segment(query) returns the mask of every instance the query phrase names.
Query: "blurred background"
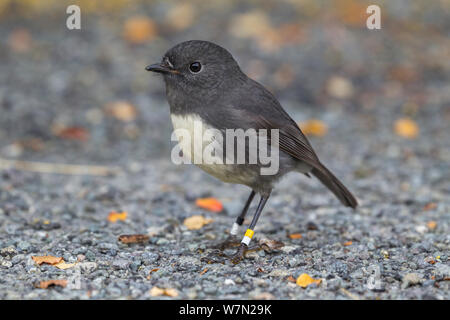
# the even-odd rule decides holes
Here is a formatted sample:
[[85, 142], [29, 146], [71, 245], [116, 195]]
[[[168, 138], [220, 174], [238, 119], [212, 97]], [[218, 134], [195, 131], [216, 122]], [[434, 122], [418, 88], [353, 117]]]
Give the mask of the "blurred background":
[[[364, 151], [379, 147], [385, 152], [411, 154], [415, 150], [424, 152], [423, 156], [449, 161], [450, 85], [449, 1], [376, 1], [381, 8], [381, 30], [366, 29], [367, 8], [373, 1], [344, 0], [340, 1], [293, 0], [271, 1], [130, 1], [123, 0], [95, 1], [24, 0], [18, 1], [0, 0], [0, 109], [0, 155], [5, 158], [78, 163], [119, 163], [140, 162], [159, 157], [169, 160], [171, 127], [163, 83], [160, 77], [144, 70], [146, 65], [159, 61], [166, 50], [179, 42], [192, 39], [210, 40], [223, 46], [231, 52], [248, 75], [267, 86], [313, 139], [331, 139], [341, 132], [344, 140], [336, 143], [349, 143]], [[66, 26], [66, 9], [72, 3], [81, 7], [81, 30], [68, 30]], [[322, 142], [313, 142], [319, 149]]]

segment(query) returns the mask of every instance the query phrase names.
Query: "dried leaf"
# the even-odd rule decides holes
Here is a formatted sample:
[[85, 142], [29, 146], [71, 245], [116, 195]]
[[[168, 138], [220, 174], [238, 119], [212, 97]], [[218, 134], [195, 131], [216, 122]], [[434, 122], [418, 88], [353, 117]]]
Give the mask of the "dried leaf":
[[208, 218], [204, 218], [203, 216], [199, 215], [195, 215], [185, 219], [183, 223], [189, 230], [197, 230], [201, 228], [205, 225], [210, 223], [214, 221], [213, 220]]
[[318, 285], [321, 283], [321, 279], [314, 279], [307, 274], [305, 273], [303, 273], [297, 278], [296, 283], [298, 285], [304, 288], [305, 288], [310, 285], [310, 284], [315, 283]]
[[344, 246], [348, 246], [352, 245], [352, 241], [348, 241], [343, 243]]
[[109, 213], [108, 217], [108, 221], [115, 223], [115, 222], [119, 220], [124, 221], [127, 217], [127, 212], [115, 212], [113, 211]]
[[405, 138], [412, 139], [417, 137], [419, 133], [419, 129], [416, 123], [412, 120], [408, 118], [401, 118], [396, 121], [394, 126], [394, 130], [396, 134], [400, 136]]
[[234, 36], [240, 38], [263, 38], [266, 33], [271, 29], [271, 25], [268, 17], [264, 11], [260, 10], [255, 10], [243, 14], [239, 14], [235, 16], [232, 20], [230, 24], [230, 33]]
[[106, 108], [107, 112], [117, 119], [120, 120], [124, 122], [128, 122], [132, 121], [136, 118], [137, 114], [137, 110], [136, 109], [133, 105], [128, 102], [124, 101], [117, 101], [107, 105]]
[[66, 287], [67, 285], [67, 280], [63, 280], [53, 280], [41, 281], [37, 284], [35, 284], [35, 287], [43, 289], [46, 289], [51, 286], [57, 286]]
[[19, 53], [25, 52], [29, 51], [31, 47], [32, 39], [31, 35], [28, 30], [23, 28], [18, 28], [20, 29], [13, 30], [9, 36], [8, 40], [8, 44], [12, 51]]
[[166, 290], [165, 288], [165, 293], [163, 293], [167, 296], [173, 297], [177, 297], [178, 295], [178, 291], [175, 289], [171, 288], [167, 288]]
[[268, 239], [261, 239], [259, 242], [259, 244], [262, 249], [267, 252], [271, 252], [275, 250], [277, 250], [283, 247], [284, 247], [284, 243], [280, 241]]
[[328, 130], [328, 129], [327, 125], [323, 122], [319, 120], [315, 119], [311, 119], [311, 120], [305, 122], [299, 125], [302, 131], [305, 135], [316, 136], [322, 137], [323, 136], [327, 134]]
[[437, 227], [437, 223], [434, 221], [430, 221], [427, 223], [427, 227], [431, 230], [433, 230]]
[[64, 261], [62, 257], [48, 256], [32, 256], [32, 259], [39, 265], [44, 264], [42, 263], [53, 265], [54, 265]]
[[205, 274], [208, 270], [208, 268], [203, 269], [200, 273], [200, 275], [201, 275]]
[[135, 243], [141, 243], [146, 242], [149, 240], [149, 236], [148, 235], [140, 234], [135, 234], [131, 235], [120, 235], [118, 238], [119, 241], [126, 244]]
[[354, 88], [352, 83], [347, 79], [343, 77], [339, 76], [332, 76], [329, 80], [327, 84], [327, 93], [332, 97], [340, 99], [347, 99], [352, 97], [354, 93]]
[[123, 33], [124, 38], [129, 42], [133, 44], [141, 44], [153, 39], [156, 36], [157, 32], [156, 24], [152, 20], [147, 17], [143, 16], [138, 16], [128, 19], [125, 23]]
[[357, 27], [361, 27], [365, 26], [365, 22], [367, 18], [366, 10], [367, 6], [357, 0], [342, 0], [337, 2], [332, 11], [337, 17], [343, 23], [347, 25]]
[[289, 238], [292, 239], [301, 239], [302, 237], [303, 236], [299, 233], [295, 233], [293, 234], [289, 234]]
[[53, 265], [59, 269], [65, 270], [73, 267], [77, 264], [75, 263], [67, 263], [63, 260], [59, 263]]
[[215, 212], [219, 212], [223, 211], [223, 206], [221, 202], [215, 198], [200, 198], [196, 200], [196, 204], [197, 206], [210, 211]]
[[89, 133], [87, 129], [80, 127], [67, 127], [65, 128], [60, 128], [55, 130], [55, 135], [61, 138], [69, 140], [87, 141], [89, 138]]
[[160, 296], [164, 295], [172, 297], [177, 297], [178, 295], [178, 293], [176, 289], [171, 288], [167, 288], [165, 289], [154, 286], [150, 291], [150, 295], [154, 297], [156, 296]]
[[195, 9], [191, 3], [180, 3], [171, 8], [167, 15], [166, 19], [171, 27], [178, 31], [184, 30], [192, 24], [194, 20], [195, 14]]
[[426, 204], [423, 209], [425, 211], [429, 211], [433, 210], [437, 208], [437, 204], [433, 202], [429, 202], [431, 203]]
[[259, 300], [275, 300], [275, 296], [270, 293], [266, 292], [263, 292], [259, 294], [254, 297], [254, 299]]
[[285, 279], [289, 282], [296, 283], [296, 279], [291, 275]]

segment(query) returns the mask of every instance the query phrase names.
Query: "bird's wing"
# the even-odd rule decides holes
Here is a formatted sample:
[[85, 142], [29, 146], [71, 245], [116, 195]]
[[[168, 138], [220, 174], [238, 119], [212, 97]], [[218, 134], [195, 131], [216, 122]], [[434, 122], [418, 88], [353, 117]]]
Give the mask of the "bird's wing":
[[224, 98], [220, 108], [215, 108], [213, 112], [208, 118], [214, 127], [224, 129], [242, 129], [246, 130], [250, 128], [257, 129], [279, 129], [279, 146], [281, 150], [295, 158], [304, 162], [314, 167], [321, 166], [318, 158], [311, 145], [296, 123], [287, 113], [282, 107], [273, 95], [258, 83], [251, 80], [253, 84], [249, 87], [247, 92], [240, 90], [241, 94], [231, 94]]

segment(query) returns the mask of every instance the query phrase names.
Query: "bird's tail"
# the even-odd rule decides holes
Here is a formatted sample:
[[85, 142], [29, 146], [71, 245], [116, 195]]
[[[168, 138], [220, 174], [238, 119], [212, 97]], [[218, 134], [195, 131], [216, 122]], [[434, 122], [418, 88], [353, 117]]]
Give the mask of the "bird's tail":
[[341, 201], [343, 205], [354, 208], [358, 205], [357, 201], [347, 188], [323, 165], [321, 164], [312, 169], [311, 173], [319, 179], [328, 189], [334, 193], [337, 198]]

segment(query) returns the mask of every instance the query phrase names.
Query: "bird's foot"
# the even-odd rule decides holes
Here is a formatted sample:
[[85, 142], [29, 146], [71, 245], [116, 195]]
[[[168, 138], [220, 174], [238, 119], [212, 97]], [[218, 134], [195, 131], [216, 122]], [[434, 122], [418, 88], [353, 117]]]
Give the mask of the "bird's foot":
[[203, 262], [208, 263], [206, 264], [220, 263], [224, 264], [226, 261], [226, 256], [221, 249], [213, 249], [210, 253], [200, 259]]
[[247, 246], [246, 244], [242, 243], [241, 243], [236, 253], [230, 257], [231, 261], [233, 264], [237, 264], [243, 260], [244, 260], [245, 256], [246, 253], [249, 252], [261, 250], [262, 248], [258, 245]]
[[211, 246], [212, 249], [217, 249], [221, 251], [223, 251], [226, 249], [227, 249], [239, 246], [240, 242], [237, 237], [238, 236], [233, 235], [229, 235], [226, 240], [220, 243]]

